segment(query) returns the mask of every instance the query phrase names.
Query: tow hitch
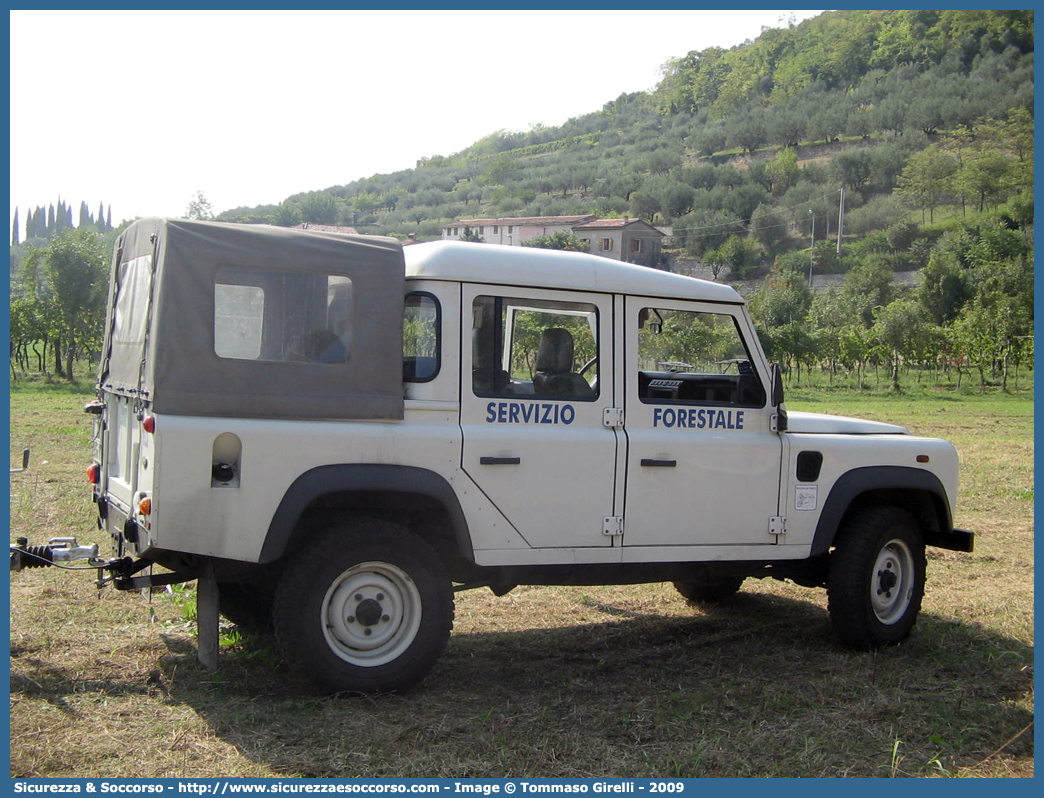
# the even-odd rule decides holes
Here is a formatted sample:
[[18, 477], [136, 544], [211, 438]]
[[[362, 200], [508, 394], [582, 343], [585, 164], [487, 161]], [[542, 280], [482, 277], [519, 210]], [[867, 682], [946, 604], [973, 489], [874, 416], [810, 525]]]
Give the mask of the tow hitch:
[[14, 571], [58, 565], [62, 567], [74, 562], [86, 561], [86, 569], [97, 568], [98, 576], [94, 583], [100, 588], [111, 583], [118, 590], [137, 590], [186, 582], [199, 578], [198, 573], [185, 571], [135, 576], [153, 564], [146, 560], [135, 561], [129, 557], [104, 559], [98, 557], [98, 544], [79, 545], [75, 537], [65, 538], [53, 538], [45, 545], [29, 545], [27, 538], [18, 538], [15, 543], [10, 544], [10, 570]]
[[[219, 595], [211, 561], [206, 559], [199, 569], [155, 574], [137, 575], [154, 564], [147, 560], [137, 560], [127, 557], [105, 559], [99, 558], [97, 544], [80, 546], [75, 538], [53, 538], [45, 545], [29, 545], [27, 538], [18, 538], [16, 542], [10, 544], [10, 571], [52, 566], [75, 569], [97, 569], [96, 585], [100, 589], [111, 583], [116, 590], [138, 590], [198, 580], [197, 597], [198, 658], [205, 667], [215, 670], [218, 666], [218, 631]], [[86, 561], [85, 568], [67, 565], [79, 561]]]
[[98, 558], [98, 544], [80, 546], [75, 538], [69, 538], [53, 538], [45, 545], [29, 546], [27, 538], [18, 538], [15, 543], [10, 544], [10, 571], [20, 571], [26, 568], [38, 568], [84, 560], [88, 560], [88, 567], [102, 568], [109, 562]]
[[[46, 545], [28, 545], [28, 538], [20, 537], [15, 542], [10, 544], [10, 571], [54, 566], [63, 567], [72, 567], [77, 570], [84, 570], [68, 564], [86, 560], [86, 569], [96, 568], [98, 573], [95, 583], [99, 589], [109, 582], [117, 582], [119, 572], [126, 569], [124, 565], [121, 569], [121, 560], [98, 558], [98, 544], [80, 545], [75, 537], [51, 538]], [[103, 575], [106, 570], [113, 572], [110, 576]]]

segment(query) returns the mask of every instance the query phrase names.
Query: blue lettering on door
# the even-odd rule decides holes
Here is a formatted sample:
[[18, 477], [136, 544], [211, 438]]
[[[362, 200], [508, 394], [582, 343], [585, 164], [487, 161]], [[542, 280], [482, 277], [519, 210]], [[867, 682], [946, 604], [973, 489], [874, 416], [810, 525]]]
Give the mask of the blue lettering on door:
[[575, 418], [575, 408], [569, 404], [505, 402], [491, 402], [487, 403], [485, 423], [512, 424], [531, 424], [568, 425], [572, 424]]
[[744, 410], [725, 410], [661, 407], [655, 407], [653, 411], [653, 427], [669, 428], [742, 430], [744, 426]]

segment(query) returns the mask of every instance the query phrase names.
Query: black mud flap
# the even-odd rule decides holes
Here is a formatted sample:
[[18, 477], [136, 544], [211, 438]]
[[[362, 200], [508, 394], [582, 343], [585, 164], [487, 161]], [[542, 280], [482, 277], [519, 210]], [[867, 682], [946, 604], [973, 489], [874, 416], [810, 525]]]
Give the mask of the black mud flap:
[[974, 549], [974, 533], [969, 531], [955, 528], [949, 531], [935, 532], [926, 541], [927, 545], [949, 550], [967, 553], [972, 553]]

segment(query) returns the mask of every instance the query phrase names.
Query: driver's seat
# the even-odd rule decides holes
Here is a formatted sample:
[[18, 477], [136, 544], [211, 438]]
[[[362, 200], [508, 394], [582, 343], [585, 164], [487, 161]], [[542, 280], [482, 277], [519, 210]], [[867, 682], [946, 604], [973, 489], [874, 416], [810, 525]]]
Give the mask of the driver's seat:
[[595, 398], [595, 392], [583, 377], [571, 371], [574, 357], [574, 341], [570, 332], [563, 328], [548, 328], [542, 332], [536, 360], [536, 368], [533, 379], [534, 391], [538, 395], [587, 399]]

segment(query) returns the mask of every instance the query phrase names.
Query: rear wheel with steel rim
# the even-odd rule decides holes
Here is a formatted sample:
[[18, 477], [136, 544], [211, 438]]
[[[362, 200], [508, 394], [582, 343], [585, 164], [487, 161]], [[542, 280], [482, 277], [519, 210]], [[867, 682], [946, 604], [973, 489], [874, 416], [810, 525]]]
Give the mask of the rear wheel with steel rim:
[[290, 664], [312, 676], [319, 684], [334, 691], [381, 692], [403, 689], [417, 683], [428, 673], [447, 643], [453, 620], [453, 593], [439, 556], [427, 542], [403, 527], [389, 522], [366, 519], [332, 527], [319, 535], [291, 561], [277, 589], [273, 614], [277, 638]]
[[407, 650], [417, 636], [422, 618], [422, 600], [417, 586], [406, 572], [398, 566], [387, 562], [373, 561], [352, 566], [336, 578], [327, 591], [321, 609], [326, 642], [337, 656], [349, 663], [367, 667], [379, 666], [395, 660]]

